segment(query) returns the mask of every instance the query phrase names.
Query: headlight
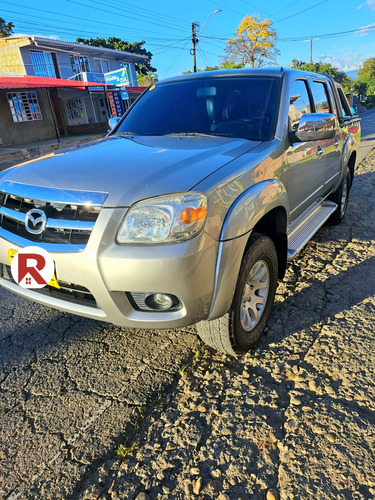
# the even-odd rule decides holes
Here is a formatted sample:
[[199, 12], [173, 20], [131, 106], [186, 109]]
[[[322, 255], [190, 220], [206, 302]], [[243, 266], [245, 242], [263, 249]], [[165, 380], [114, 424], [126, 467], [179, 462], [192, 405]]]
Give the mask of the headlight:
[[203, 194], [191, 192], [193, 193], [182, 193], [152, 198], [137, 203], [130, 208], [123, 220], [117, 234], [117, 243], [160, 243], [181, 241], [186, 240], [191, 238], [201, 231], [205, 221], [207, 210], [207, 199]]

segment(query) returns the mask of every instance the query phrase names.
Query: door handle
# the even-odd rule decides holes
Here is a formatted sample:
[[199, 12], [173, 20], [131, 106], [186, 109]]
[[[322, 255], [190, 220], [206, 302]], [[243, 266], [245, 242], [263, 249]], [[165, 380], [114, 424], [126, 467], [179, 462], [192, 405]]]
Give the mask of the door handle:
[[319, 158], [320, 159], [323, 153], [323, 149], [319, 147], [318, 148], [316, 152], [316, 154]]
[[338, 140], [334, 142], [334, 145], [336, 149], [337, 149], [340, 143], [340, 141]]

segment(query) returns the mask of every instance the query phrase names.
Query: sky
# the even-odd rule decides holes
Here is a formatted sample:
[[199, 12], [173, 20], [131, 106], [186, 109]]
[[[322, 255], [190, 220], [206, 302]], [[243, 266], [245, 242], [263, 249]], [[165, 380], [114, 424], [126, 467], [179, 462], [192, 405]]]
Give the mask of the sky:
[[375, 57], [375, 0], [266, 0], [259, 1], [233, 0], [161, 0], [114, 1], [108, 0], [0, 0], [0, 16], [7, 22], [14, 22], [14, 33], [45, 36], [67, 41], [75, 41], [77, 37], [86, 38], [94, 37], [106, 38], [114, 36], [130, 42], [146, 41], [144, 47], [153, 53], [152, 61], [160, 80], [193, 68], [193, 59], [191, 55], [191, 22], [199, 23], [198, 34], [202, 27], [197, 48], [197, 68], [217, 65], [225, 54], [226, 40], [233, 37], [238, 26], [244, 16], [258, 14], [261, 20], [269, 18], [278, 34], [277, 48], [280, 52], [276, 64], [287, 67], [295, 59], [310, 62], [310, 40], [312, 39], [313, 61], [328, 62], [346, 72], [357, 70], [362, 62], [369, 57]]

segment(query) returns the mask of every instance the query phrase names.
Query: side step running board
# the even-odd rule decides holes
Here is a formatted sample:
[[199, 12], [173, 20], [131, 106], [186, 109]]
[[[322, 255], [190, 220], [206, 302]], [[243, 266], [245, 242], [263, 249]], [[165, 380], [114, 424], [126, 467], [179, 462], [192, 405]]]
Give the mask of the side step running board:
[[324, 201], [304, 219], [302, 221], [288, 236], [288, 261], [292, 260], [295, 256], [311, 238], [337, 208], [337, 204], [331, 201]]

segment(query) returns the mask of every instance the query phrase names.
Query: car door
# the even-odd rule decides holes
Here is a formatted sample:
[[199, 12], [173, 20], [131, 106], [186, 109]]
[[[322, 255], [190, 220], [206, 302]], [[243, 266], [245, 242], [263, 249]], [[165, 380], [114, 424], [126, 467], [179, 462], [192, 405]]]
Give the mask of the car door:
[[[286, 164], [281, 179], [285, 186], [288, 193], [288, 197], [291, 211], [290, 216], [291, 222], [307, 209], [320, 195], [323, 189], [325, 178], [324, 160], [322, 158], [322, 141], [310, 141], [308, 142], [298, 142], [290, 144], [286, 154]], [[290, 93], [289, 116], [289, 131], [293, 131], [297, 130], [302, 115], [313, 112], [314, 110], [311, 94], [306, 79], [296, 79], [292, 84]]]
[[341, 135], [337, 117], [337, 110], [332, 91], [327, 80], [314, 79], [311, 82], [311, 89], [314, 103], [315, 111], [319, 113], [333, 113], [336, 117], [336, 124], [335, 128], [336, 132], [334, 138], [322, 140], [320, 146], [323, 150], [322, 157], [322, 162], [324, 166], [324, 194], [326, 194], [334, 184], [340, 171], [341, 139]]

